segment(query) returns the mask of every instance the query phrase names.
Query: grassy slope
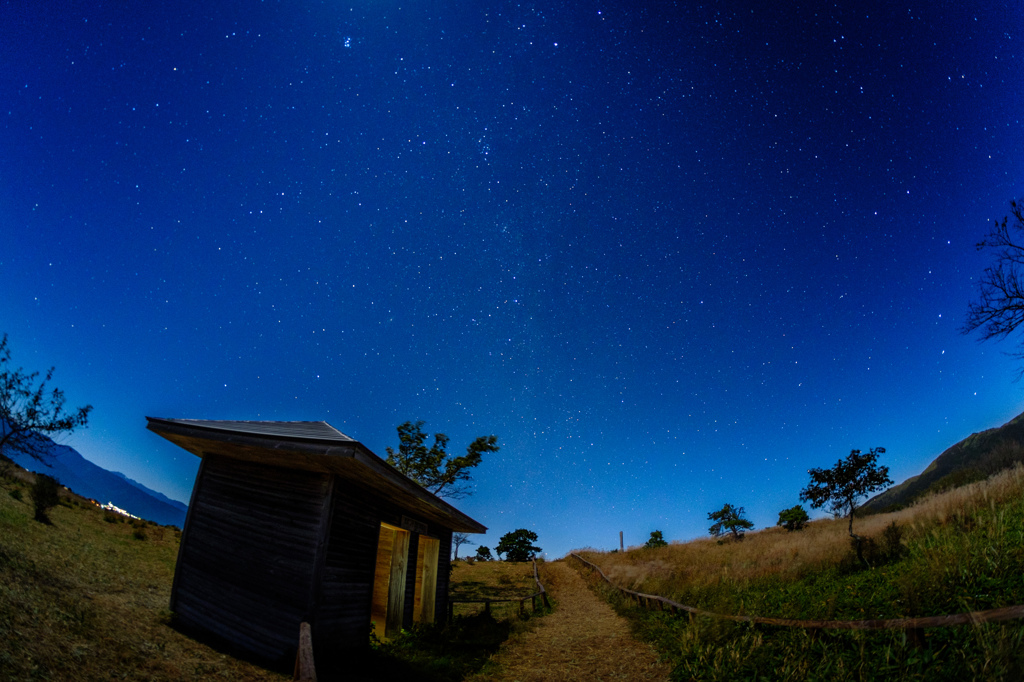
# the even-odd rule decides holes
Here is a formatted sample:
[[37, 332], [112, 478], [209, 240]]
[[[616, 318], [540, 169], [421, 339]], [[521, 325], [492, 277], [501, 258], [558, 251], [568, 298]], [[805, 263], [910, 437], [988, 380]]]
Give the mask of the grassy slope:
[[[227, 656], [170, 628], [167, 608], [179, 540], [174, 529], [150, 525], [140, 529], [126, 523], [107, 523], [101, 510], [75, 496], [64, 495], [64, 503], [50, 511], [51, 527], [34, 521], [26, 474], [21, 473], [22, 481], [0, 478], [0, 680], [95, 680], [106, 679], [153, 680], [206, 680], [213, 679], [282, 680], [288, 678]], [[9, 492], [19, 488], [24, 501], [16, 500]], [[137, 531], [147, 537], [138, 540]]]
[[[77, 496], [62, 491], [62, 504], [50, 511], [51, 526], [34, 521], [29, 489], [34, 475], [15, 468], [7, 478], [0, 476], [0, 680], [210, 680], [283, 680], [291, 678], [236, 659], [172, 629], [168, 606], [180, 536], [172, 527], [106, 521], [115, 518]], [[370, 659], [375, 675], [394, 669], [399, 678], [412, 675], [418, 679], [454, 680], [479, 667], [517, 625], [478, 617], [459, 620], [454, 628], [432, 627], [376, 652]], [[531, 564], [458, 562], [453, 573], [453, 591], [467, 598], [504, 598], [529, 595], [535, 590]], [[494, 615], [503, 615], [496, 605]]]
[[[621, 554], [588, 553], [616, 583], [717, 612], [811, 619], [857, 619], [948, 614], [1024, 603], [1024, 469], [1016, 468], [986, 481], [930, 498], [907, 510], [858, 520], [855, 529], [876, 539], [879, 545], [874, 568], [866, 569], [855, 564], [842, 521], [817, 522], [798, 534], [771, 528], [748, 536], [743, 542], [721, 544], [706, 539], [655, 550], [636, 550]], [[618, 603], [675, 665], [675, 679], [1024, 679], [1024, 622], [926, 630], [924, 647], [915, 647], [902, 632], [820, 632], [739, 625], [702, 618], [694, 621], [638, 611], [626, 603]], [[894, 520], [904, 529], [898, 557], [885, 557], [882, 530]]]

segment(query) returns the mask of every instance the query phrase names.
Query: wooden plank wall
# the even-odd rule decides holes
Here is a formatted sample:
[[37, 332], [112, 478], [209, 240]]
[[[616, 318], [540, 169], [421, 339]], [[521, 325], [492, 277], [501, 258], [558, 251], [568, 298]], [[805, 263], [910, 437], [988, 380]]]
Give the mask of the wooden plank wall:
[[187, 534], [183, 539], [173, 599], [176, 615], [186, 624], [200, 627], [269, 659], [277, 659], [294, 654], [299, 623], [308, 616], [308, 606], [324, 497], [328, 487], [328, 475], [278, 468], [208, 454], [204, 462]]
[[[333, 518], [314, 629], [315, 647], [332, 649], [367, 646], [376, 562], [381, 522], [401, 527], [402, 515], [409, 513], [389, 501], [355, 488], [345, 481], [338, 480], [335, 485]], [[440, 539], [435, 600], [435, 622], [441, 622], [446, 616], [452, 530], [433, 524], [427, 524], [427, 535]], [[414, 621], [416, 568], [419, 534], [411, 533], [409, 539], [408, 568], [406, 572], [405, 601], [402, 627], [410, 628]]]

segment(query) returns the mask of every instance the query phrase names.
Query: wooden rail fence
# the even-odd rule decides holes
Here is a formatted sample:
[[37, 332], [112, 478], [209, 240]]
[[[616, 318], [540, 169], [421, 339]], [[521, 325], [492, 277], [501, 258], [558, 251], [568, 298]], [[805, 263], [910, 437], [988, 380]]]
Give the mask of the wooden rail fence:
[[809, 629], [867, 630], [886, 629], [901, 629], [907, 631], [910, 639], [918, 643], [923, 642], [923, 628], [929, 628], [995, 622], [1024, 618], [1024, 604], [994, 609], [941, 616], [848, 621], [838, 620], [805, 620], [723, 614], [712, 612], [681, 604], [661, 596], [641, 593], [621, 587], [613, 583], [598, 566], [575, 553], [570, 555], [597, 572], [603, 580], [619, 592], [627, 595], [639, 604], [649, 609], [667, 610], [674, 614], [687, 613], [691, 619], [695, 615], [727, 620], [785, 627], [795, 627]]
[[545, 589], [540, 580], [536, 560], [533, 560], [533, 568], [534, 578], [538, 591], [528, 596], [520, 598], [498, 599], [449, 599], [448, 606], [448, 620], [451, 621], [454, 617], [454, 604], [458, 603], [473, 604], [484, 604], [484, 612], [490, 615], [492, 603], [513, 603], [518, 602], [520, 615], [525, 614], [525, 602], [530, 599], [533, 611], [537, 611], [537, 599], [540, 598], [545, 608], [550, 608], [550, 603]]

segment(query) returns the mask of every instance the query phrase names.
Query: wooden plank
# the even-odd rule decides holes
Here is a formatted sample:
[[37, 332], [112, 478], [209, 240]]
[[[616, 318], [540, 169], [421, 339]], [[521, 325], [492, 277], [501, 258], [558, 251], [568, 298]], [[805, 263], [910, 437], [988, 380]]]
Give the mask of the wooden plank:
[[396, 636], [402, 629], [404, 612], [410, 532], [400, 529], [395, 529], [394, 539], [391, 556], [391, 568], [388, 594], [386, 628], [385, 632], [388, 637]]
[[293, 679], [302, 682], [317, 682], [316, 670], [314, 660], [311, 627], [308, 622], [301, 622], [300, 627], [299, 642], [296, 657]]
[[437, 569], [440, 544], [439, 539], [420, 536], [420, 543], [421, 547], [419, 563], [422, 568], [420, 575], [421, 604], [418, 613], [418, 622], [433, 623], [435, 618], [437, 591]]

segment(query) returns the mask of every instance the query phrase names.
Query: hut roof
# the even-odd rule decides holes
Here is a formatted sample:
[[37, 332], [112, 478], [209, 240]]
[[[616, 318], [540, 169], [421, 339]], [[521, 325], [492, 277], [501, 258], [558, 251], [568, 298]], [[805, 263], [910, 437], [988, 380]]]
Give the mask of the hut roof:
[[410, 511], [458, 532], [485, 533], [485, 527], [396, 470], [363, 445], [324, 422], [221, 421], [146, 417], [148, 429], [200, 457], [210, 454], [288, 468], [335, 474], [389, 498]]

